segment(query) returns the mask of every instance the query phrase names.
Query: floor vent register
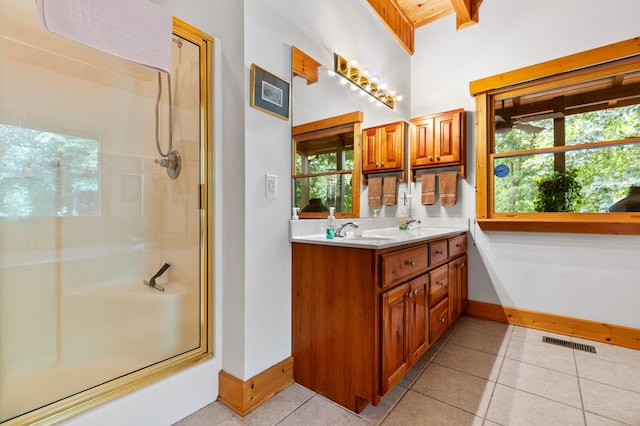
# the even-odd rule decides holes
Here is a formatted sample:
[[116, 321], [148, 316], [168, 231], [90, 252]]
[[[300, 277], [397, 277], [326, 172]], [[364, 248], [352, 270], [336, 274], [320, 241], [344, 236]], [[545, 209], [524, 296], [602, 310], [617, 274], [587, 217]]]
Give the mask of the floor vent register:
[[579, 350], [596, 354], [595, 346], [582, 344], [560, 339], [555, 338], [546, 336], [543, 336], [542, 339], [543, 342], [565, 347]]

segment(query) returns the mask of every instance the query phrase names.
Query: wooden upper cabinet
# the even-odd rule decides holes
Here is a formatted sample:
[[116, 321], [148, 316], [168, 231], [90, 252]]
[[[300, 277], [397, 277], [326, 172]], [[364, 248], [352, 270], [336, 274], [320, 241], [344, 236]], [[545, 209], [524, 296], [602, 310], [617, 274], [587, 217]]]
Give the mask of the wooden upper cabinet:
[[404, 122], [401, 121], [363, 130], [362, 147], [362, 169], [364, 173], [400, 170], [404, 168]]
[[465, 165], [465, 112], [462, 108], [433, 115], [419, 117], [411, 119], [411, 139], [410, 143], [411, 161], [411, 167], [416, 169], [454, 165]]

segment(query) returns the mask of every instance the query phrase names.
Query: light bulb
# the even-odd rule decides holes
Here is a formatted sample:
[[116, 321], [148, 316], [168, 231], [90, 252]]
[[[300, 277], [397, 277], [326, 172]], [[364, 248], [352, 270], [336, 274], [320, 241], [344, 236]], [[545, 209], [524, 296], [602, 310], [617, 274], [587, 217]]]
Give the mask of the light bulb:
[[347, 64], [350, 68], [353, 68], [357, 67], [358, 64], [357, 61], [352, 59], [353, 60], [349, 60]]
[[397, 102], [401, 102], [403, 99], [403, 95], [399, 95], [395, 97], [395, 99]]

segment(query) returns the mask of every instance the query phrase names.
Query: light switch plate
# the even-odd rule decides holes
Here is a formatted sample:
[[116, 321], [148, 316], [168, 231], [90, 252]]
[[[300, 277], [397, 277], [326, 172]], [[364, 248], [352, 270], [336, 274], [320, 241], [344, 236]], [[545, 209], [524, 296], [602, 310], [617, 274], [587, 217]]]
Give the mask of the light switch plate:
[[275, 175], [270, 174], [266, 174], [265, 179], [265, 194], [267, 198], [276, 198], [277, 196], [277, 176]]

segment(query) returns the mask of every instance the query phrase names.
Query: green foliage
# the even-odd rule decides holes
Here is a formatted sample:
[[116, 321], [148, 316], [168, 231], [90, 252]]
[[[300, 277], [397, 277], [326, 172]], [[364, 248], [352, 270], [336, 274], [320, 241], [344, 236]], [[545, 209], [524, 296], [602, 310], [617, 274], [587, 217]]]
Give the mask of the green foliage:
[[4, 165], [0, 173], [0, 216], [14, 217], [31, 216], [53, 216], [94, 215], [99, 214], [100, 207], [99, 192], [99, 141], [69, 136], [14, 126], [0, 124], [0, 164]]
[[[559, 156], [564, 158], [566, 170], [572, 170], [580, 187], [578, 192], [580, 196], [574, 203], [575, 212], [602, 212], [617, 201], [625, 197], [629, 186], [640, 184], [640, 143], [624, 143], [625, 138], [640, 137], [640, 105], [628, 106], [566, 116], [565, 121], [566, 145], [583, 145], [584, 149], [554, 154], [537, 154], [498, 158], [493, 165], [504, 164], [510, 168], [509, 176], [494, 179], [494, 212], [531, 212], [538, 211], [534, 202], [538, 193], [538, 181], [554, 174], [555, 168], [554, 163]], [[495, 136], [495, 152], [515, 152], [523, 150], [533, 150], [553, 146], [553, 120], [549, 119], [529, 123], [546, 129], [539, 133], [528, 133], [518, 130]], [[622, 144], [615, 146], [594, 148], [589, 146], [590, 142], [605, 141], [620, 140]]]
[[581, 187], [577, 180], [577, 175], [576, 171], [562, 172], [556, 170], [549, 176], [538, 181], [537, 186], [538, 191], [534, 203], [535, 212], [571, 212], [575, 211], [575, 205], [580, 199], [580, 191]]

